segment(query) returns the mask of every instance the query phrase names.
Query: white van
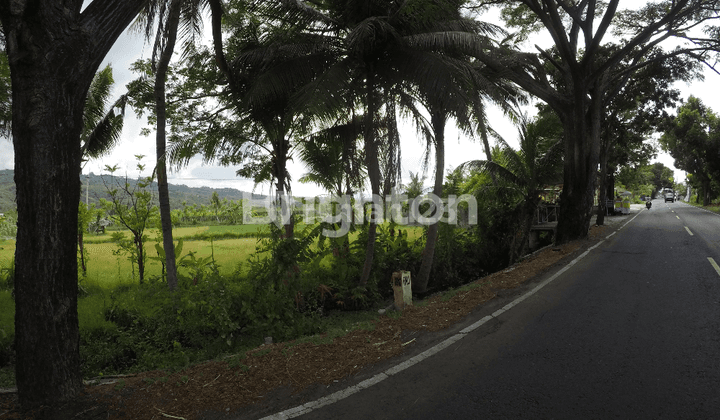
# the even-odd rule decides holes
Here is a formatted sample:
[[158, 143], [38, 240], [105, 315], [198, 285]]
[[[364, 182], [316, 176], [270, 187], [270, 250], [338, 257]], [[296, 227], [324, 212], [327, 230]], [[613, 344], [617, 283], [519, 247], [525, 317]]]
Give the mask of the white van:
[[667, 201], [674, 202], [675, 200], [675, 195], [674, 191], [667, 189], [664, 194], [664, 198], [665, 202], [669, 202]]

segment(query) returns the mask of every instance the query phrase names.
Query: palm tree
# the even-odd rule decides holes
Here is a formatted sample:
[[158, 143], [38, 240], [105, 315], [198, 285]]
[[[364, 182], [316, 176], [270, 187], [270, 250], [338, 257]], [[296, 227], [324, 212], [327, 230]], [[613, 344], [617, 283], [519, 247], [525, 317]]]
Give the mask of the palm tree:
[[[211, 132], [179, 138], [173, 146], [172, 157], [177, 164], [185, 163], [194, 154], [201, 153], [206, 161], [218, 160], [222, 164], [243, 164], [237, 174], [254, 178], [256, 183], [269, 182], [275, 186], [274, 191], [279, 198], [291, 191], [291, 179], [286, 166], [298, 147], [298, 139], [303, 138], [310, 129], [309, 113], [297, 105], [293, 95], [317, 74], [319, 64], [326, 61], [327, 52], [321, 38], [316, 35], [303, 32], [299, 25], [289, 27], [281, 22], [265, 17], [263, 25], [248, 24], [243, 27], [235, 27], [228, 43], [227, 57], [222, 45], [215, 45], [215, 59], [224, 75], [225, 89], [220, 99], [223, 103], [223, 112], [232, 116], [218, 114], [211, 117], [214, 121]], [[291, 221], [285, 225], [285, 237], [293, 237], [293, 225]], [[251, 10], [253, 19], [267, 11], [259, 6]], [[244, 22], [243, 11], [231, 14], [231, 20]], [[213, 20], [217, 19], [215, 13], [225, 14], [222, 8], [218, 11], [213, 7]]]
[[519, 129], [520, 149], [516, 151], [500, 136], [496, 134], [496, 138], [500, 145], [500, 158], [493, 161], [479, 160], [465, 162], [461, 167], [494, 175], [498, 180], [498, 186], [488, 187], [505, 189], [510, 197], [515, 197], [515, 207], [520, 223], [518, 234], [513, 236], [513, 241], [510, 247], [510, 263], [516, 261], [526, 247], [534, 214], [540, 202], [543, 187], [559, 179], [562, 172], [563, 145], [562, 140], [553, 136], [556, 130], [548, 130], [547, 126], [535, 122], [529, 123], [523, 120]]
[[[166, 271], [168, 286], [170, 290], [176, 289], [178, 281], [173, 238], [166, 164], [166, 129], [167, 117], [166, 82], [169, 64], [174, 52], [179, 30], [191, 38], [200, 32], [200, 23], [203, 9], [207, 0], [153, 0], [148, 2], [145, 8], [140, 14], [136, 26], [144, 25], [146, 38], [151, 38], [157, 20], [152, 62], [155, 76], [154, 91], [156, 121], [156, 162], [155, 173], [157, 177], [158, 193]], [[185, 45], [193, 45], [193, 39]]]
[[[477, 132], [483, 139], [487, 138], [488, 126], [484, 110], [484, 101], [489, 100], [508, 110], [522, 97], [517, 89], [497, 77], [487, 74], [483, 66], [471, 60], [467, 53], [488, 43], [488, 37], [501, 32], [497, 26], [462, 18], [458, 3], [448, 2], [441, 8], [433, 8], [433, 17], [416, 29], [417, 33], [405, 38], [409, 48], [405, 52], [406, 58], [398, 63], [398, 75], [404, 79], [396, 81], [397, 95], [405, 113], [412, 115], [419, 133], [426, 139], [426, 163], [432, 147], [435, 151], [435, 180], [432, 194], [442, 198], [444, 167], [444, 134], [448, 119], [453, 118], [461, 129], [471, 135]], [[426, 291], [438, 236], [438, 222], [429, 225], [421, 267], [413, 283], [414, 289], [421, 292]], [[430, 116], [428, 121], [418, 113], [415, 105], [419, 102], [423, 104]], [[418, 63], [422, 63], [421, 70], [417, 69]], [[412, 92], [415, 96], [409, 96], [407, 92]]]
[[[435, 180], [433, 190], [433, 194], [438, 197], [443, 197], [444, 170], [444, 132], [448, 119], [453, 117], [457, 123], [458, 127], [471, 135], [477, 132], [486, 141], [490, 128], [485, 118], [483, 101], [488, 99], [508, 109], [511, 104], [516, 104], [521, 94], [505, 84], [502, 80], [490, 81], [478, 74], [474, 85], [465, 85], [459, 82], [451, 83], [447, 89], [443, 89], [444, 94], [424, 95], [424, 102], [430, 114], [431, 125], [433, 132], [432, 142], [435, 149]], [[428, 227], [427, 238], [420, 269], [413, 285], [418, 292], [426, 292], [434, 256], [434, 252], [438, 237], [438, 221]], [[479, 94], [468, 98], [464, 93], [469, 90], [472, 94], [473, 90]], [[468, 90], [463, 89], [462, 86], [468, 86]], [[477, 84], [478, 78], [483, 84]], [[506, 96], [510, 91], [512, 96]], [[430, 152], [428, 147], [426, 155]]]
[[109, 65], [95, 75], [88, 92], [83, 115], [84, 124], [80, 139], [81, 143], [81, 155], [84, 160], [102, 157], [118, 144], [123, 127], [124, 111], [127, 100], [127, 95], [123, 95], [119, 98], [108, 108], [109, 99], [114, 80], [111, 66]]
[[[336, 111], [344, 104], [337, 101], [338, 92], [356, 92], [363, 106], [365, 163], [373, 196], [379, 196], [383, 172], [385, 177], [384, 189], [387, 193], [393, 183], [391, 178], [399, 172], [399, 150], [397, 145], [396, 104], [418, 121], [424, 120], [415, 109], [416, 98], [409, 94], [415, 86], [436, 86], [435, 95], [441, 92], [435, 76], [428, 68], [428, 63], [442, 58], [451, 48], [446, 38], [464, 39], [455, 35], [458, 29], [477, 30], [478, 24], [463, 20], [461, 25], [438, 26], [438, 11], [443, 12], [450, 2], [434, 5], [443, 7], [424, 8], [404, 2], [395, 2], [384, 0], [362, 1], [331, 1], [322, 2], [324, 17], [316, 24], [341, 42], [334, 42], [336, 56], [323, 73], [304, 88], [307, 107], [322, 116]], [[377, 224], [371, 223], [369, 227], [365, 262], [359, 282], [361, 286], [366, 285], [371, 273]], [[308, 8], [293, 4], [295, 14], [309, 16]], [[426, 121], [419, 124], [428, 135], [432, 131]], [[313, 17], [321, 12], [313, 10]], [[376, 216], [371, 212], [370, 220]]]
[[320, 186], [330, 193], [337, 196], [352, 195], [354, 191], [362, 188], [364, 183], [362, 178], [365, 174], [362, 163], [362, 150], [358, 148], [358, 141], [362, 135], [362, 125], [361, 118], [356, 117], [345, 123], [339, 123], [313, 134], [302, 141], [299, 156], [309, 169], [299, 180], [300, 182], [313, 183]]

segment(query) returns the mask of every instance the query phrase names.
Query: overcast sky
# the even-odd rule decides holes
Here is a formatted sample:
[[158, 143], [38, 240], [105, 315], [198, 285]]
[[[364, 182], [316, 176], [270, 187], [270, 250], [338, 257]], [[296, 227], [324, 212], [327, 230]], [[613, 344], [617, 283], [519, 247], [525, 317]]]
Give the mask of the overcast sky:
[[[148, 169], [147, 176], [152, 169], [155, 156], [155, 143], [154, 130], [148, 138], [139, 134], [142, 128], [150, 128], [144, 119], [135, 118], [134, 112], [128, 108], [121, 141], [112, 153], [98, 160], [88, 162], [83, 172], [104, 173], [105, 165], [119, 165], [122, 174], [126, 171], [132, 177], [137, 176], [135, 155], [142, 154], [146, 156], [144, 160]], [[169, 182], [195, 187], [206, 186], [215, 188], [228, 187], [246, 191], [253, 191], [253, 180], [236, 177], [235, 172], [238, 167], [204, 166], [197, 157], [184, 169], [169, 173]], [[113, 100], [125, 92], [125, 85], [135, 77], [128, 69], [131, 63], [150, 56], [151, 50], [142, 36], [126, 32], [118, 40], [106, 58], [101, 68], [108, 63], [112, 65], [116, 83], [112, 95]], [[466, 161], [485, 158], [481, 143], [472, 142], [456, 130], [453, 125], [449, 125], [446, 134], [446, 169], [454, 168]], [[409, 172], [420, 172], [424, 145], [417, 137], [412, 127], [406, 125], [401, 132], [403, 176], [403, 182], [409, 181]], [[720, 96], [716, 92], [720, 76], [706, 70], [706, 80], [688, 85], [683, 83], [678, 86], [683, 92], [685, 98], [693, 94], [715, 111], [720, 113]], [[514, 148], [517, 144], [517, 129], [503, 116], [502, 112], [493, 107], [489, 111], [489, 122]], [[293, 179], [292, 191], [295, 196], [312, 196], [325, 194], [323, 190], [312, 184], [302, 184], [297, 181], [305, 171], [301, 163], [297, 160], [288, 164]], [[12, 169], [14, 165], [12, 143], [7, 140], [0, 140], [0, 169]], [[661, 152], [656, 160], [674, 169], [673, 160], [669, 155]], [[675, 181], [684, 181], [685, 172], [675, 170]], [[259, 193], [268, 193], [269, 185], [263, 184], [254, 189]], [[432, 185], [432, 164], [427, 173], [426, 186]]]

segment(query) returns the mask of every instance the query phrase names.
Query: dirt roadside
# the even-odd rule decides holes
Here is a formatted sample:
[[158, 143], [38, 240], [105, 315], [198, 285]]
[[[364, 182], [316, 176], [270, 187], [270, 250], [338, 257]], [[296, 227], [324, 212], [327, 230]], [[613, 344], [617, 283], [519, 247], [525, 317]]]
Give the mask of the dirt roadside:
[[459, 291], [430, 297], [420, 306], [411, 307], [400, 316], [382, 316], [376, 321], [373, 329], [354, 330], [326, 342], [289, 342], [261, 346], [242, 357], [237, 356], [203, 363], [172, 374], [158, 371], [117, 378], [100, 385], [88, 385], [77, 400], [62, 407], [44, 408], [28, 413], [19, 412], [16, 393], [0, 393], [0, 419], [160, 419], [164, 418], [187, 419], [255, 419], [311, 401], [354, 384], [421, 352], [475, 320], [475, 315], [484, 308], [513, 298], [529, 288], [542, 275], [557, 269], [620, 227], [645, 206], [638, 205], [632, 207], [629, 215], [607, 217], [605, 226], [592, 226], [587, 239], [541, 250], [508, 269], [477, 280]]

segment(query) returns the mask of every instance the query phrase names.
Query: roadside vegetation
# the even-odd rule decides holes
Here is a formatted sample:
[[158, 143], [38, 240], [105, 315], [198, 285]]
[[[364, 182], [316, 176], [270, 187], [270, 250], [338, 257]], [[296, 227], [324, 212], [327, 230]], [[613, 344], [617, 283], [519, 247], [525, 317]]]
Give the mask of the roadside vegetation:
[[[358, 287], [368, 230], [368, 223], [354, 225], [346, 236], [333, 239], [319, 234], [326, 224], [297, 224], [292, 239], [274, 225], [240, 225], [177, 226], [174, 230], [178, 265], [179, 289], [171, 292], [163, 279], [162, 262], [158, 251], [161, 238], [157, 228], [148, 229], [145, 239], [148, 252], [144, 282], [139, 281], [136, 263], [123, 246], [122, 241], [131, 238], [131, 232], [112, 224], [102, 233], [85, 232], [83, 257], [87, 270], [80, 270], [78, 308], [81, 336], [82, 371], [85, 378], [146, 370], [163, 369], [176, 370], [197, 362], [254, 348], [270, 336], [277, 342], [330, 331], [365, 318], [375, 319], [378, 309], [387, 306], [392, 300], [391, 274], [400, 269], [416, 273], [420, 266], [427, 228], [422, 226], [404, 226], [388, 222], [379, 226], [372, 276], [365, 287]], [[428, 294], [459, 286], [507, 266], [516, 247], [511, 234], [522, 227], [518, 220], [522, 195], [507, 188], [496, 189], [488, 172], [453, 170], [446, 177], [445, 190], [454, 194], [472, 193], [478, 203], [478, 224], [441, 225]], [[14, 356], [13, 239], [5, 239], [0, 244], [0, 386], [12, 386]], [[502, 162], [505, 151], [495, 149], [495, 159]], [[12, 219], [8, 217], [0, 229], [7, 229]], [[115, 218], [111, 210], [101, 216]], [[151, 210], [150, 219], [157, 220]]]

